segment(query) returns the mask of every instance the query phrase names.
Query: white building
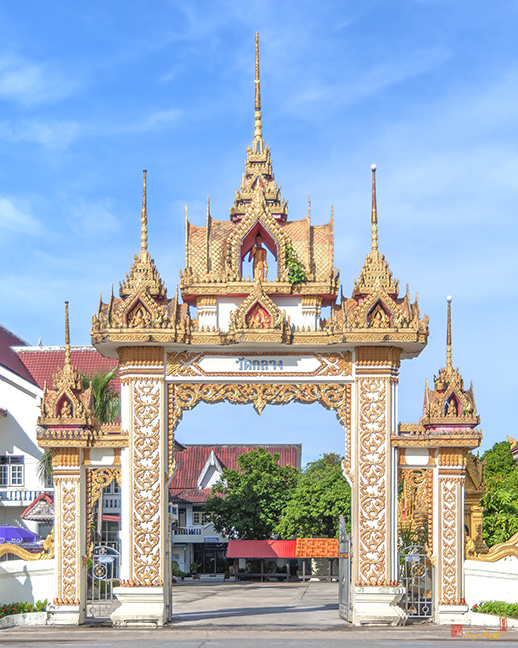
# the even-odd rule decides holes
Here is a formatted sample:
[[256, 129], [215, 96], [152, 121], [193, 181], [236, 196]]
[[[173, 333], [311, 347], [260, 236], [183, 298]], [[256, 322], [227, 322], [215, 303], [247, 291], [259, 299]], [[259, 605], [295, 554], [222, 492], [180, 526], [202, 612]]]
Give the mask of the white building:
[[[37, 465], [44, 452], [36, 443], [36, 430], [44, 384], [52, 385], [52, 377], [64, 363], [64, 347], [28, 346], [23, 340], [4, 328], [0, 326], [0, 525], [19, 525], [45, 537], [50, 530], [51, 524], [19, 519], [22, 513], [43, 492], [53, 494], [52, 483], [44, 483], [38, 474]], [[86, 375], [107, 371], [117, 365], [116, 361], [104, 358], [92, 347], [71, 347], [72, 362]]]

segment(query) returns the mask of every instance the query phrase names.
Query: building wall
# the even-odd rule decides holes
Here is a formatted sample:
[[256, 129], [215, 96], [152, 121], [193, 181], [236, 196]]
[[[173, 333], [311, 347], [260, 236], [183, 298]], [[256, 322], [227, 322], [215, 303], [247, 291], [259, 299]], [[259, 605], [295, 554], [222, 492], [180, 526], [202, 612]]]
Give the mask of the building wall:
[[[37, 446], [36, 437], [37, 418], [39, 417], [42, 390], [3, 367], [0, 367], [0, 406], [8, 411], [6, 416], [0, 416], [0, 456], [23, 456], [23, 484], [15, 486], [0, 486], [0, 524], [18, 524], [20, 515], [42, 490], [52, 493], [52, 489], [47, 489], [36, 473], [39, 458], [43, 455], [43, 451]], [[38, 532], [38, 522], [21, 523], [32, 531]]]

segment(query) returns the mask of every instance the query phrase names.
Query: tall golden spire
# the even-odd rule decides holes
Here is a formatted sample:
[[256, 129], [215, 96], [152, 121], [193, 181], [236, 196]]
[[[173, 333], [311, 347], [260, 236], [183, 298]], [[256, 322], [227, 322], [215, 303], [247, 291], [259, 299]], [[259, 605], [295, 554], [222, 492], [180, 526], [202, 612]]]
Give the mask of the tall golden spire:
[[373, 251], [378, 251], [378, 230], [377, 209], [376, 186], [376, 171], [377, 167], [374, 163], [371, 167], [372, 173], [372, 199], [371, 222], [371, 230], [372, 234], [371, 249]]
[[451, 305], [452, 297], [450, 294], [447, 298], [448, 307], [447, 305], [447, 329], [446, 352], [446, 367], [452, 369], [452, 347], [451, 324]]
[[262, 138], [262, 121], [261, 104], [260, 81], [259, 54], [259, 35], [256, 31], [255, 54], [255, 114], [254, 137], [254, 143], [260, 141]]
[[71, 366], [70, 342], [69, 323], [69, 318], [68, 301], [65, 301], [65, 366]]
[[147, 260], [149, 256], [148, 249], [148, 242], [147, 219], [147, 205], [146, 182], [146, 177], [147, 171], [143, 169], [143, 192], [142, 205], [141, 228], [141, 250], [140, 257], [142, 261]]

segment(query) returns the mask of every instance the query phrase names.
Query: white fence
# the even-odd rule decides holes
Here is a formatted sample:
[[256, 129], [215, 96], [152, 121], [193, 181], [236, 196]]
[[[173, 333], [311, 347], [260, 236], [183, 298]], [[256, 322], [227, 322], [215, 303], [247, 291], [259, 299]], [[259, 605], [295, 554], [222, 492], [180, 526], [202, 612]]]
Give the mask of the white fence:
[[54, 571], [56, 567], [56, 559], [32, 561], [19, 560], [0, 561], [0, 604], [23, 601], [30, 603], [46, 599], [51, 603], [55, 597], [54, 588], [55, 584]]

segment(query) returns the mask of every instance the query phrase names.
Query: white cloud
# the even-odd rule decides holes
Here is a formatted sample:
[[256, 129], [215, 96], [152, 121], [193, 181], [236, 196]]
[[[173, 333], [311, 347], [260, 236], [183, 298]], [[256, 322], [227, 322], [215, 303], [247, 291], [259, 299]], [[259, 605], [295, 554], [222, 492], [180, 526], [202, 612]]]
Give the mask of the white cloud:
[[48, 102], [57, 101], [71, 94], [76, 83], [64, 78], [61, 74], [49, 66], [25, 60], [15, 55], [5, 55], [0, 58], [0, 100], [17, 102], [25, 106], [30, 106]]

